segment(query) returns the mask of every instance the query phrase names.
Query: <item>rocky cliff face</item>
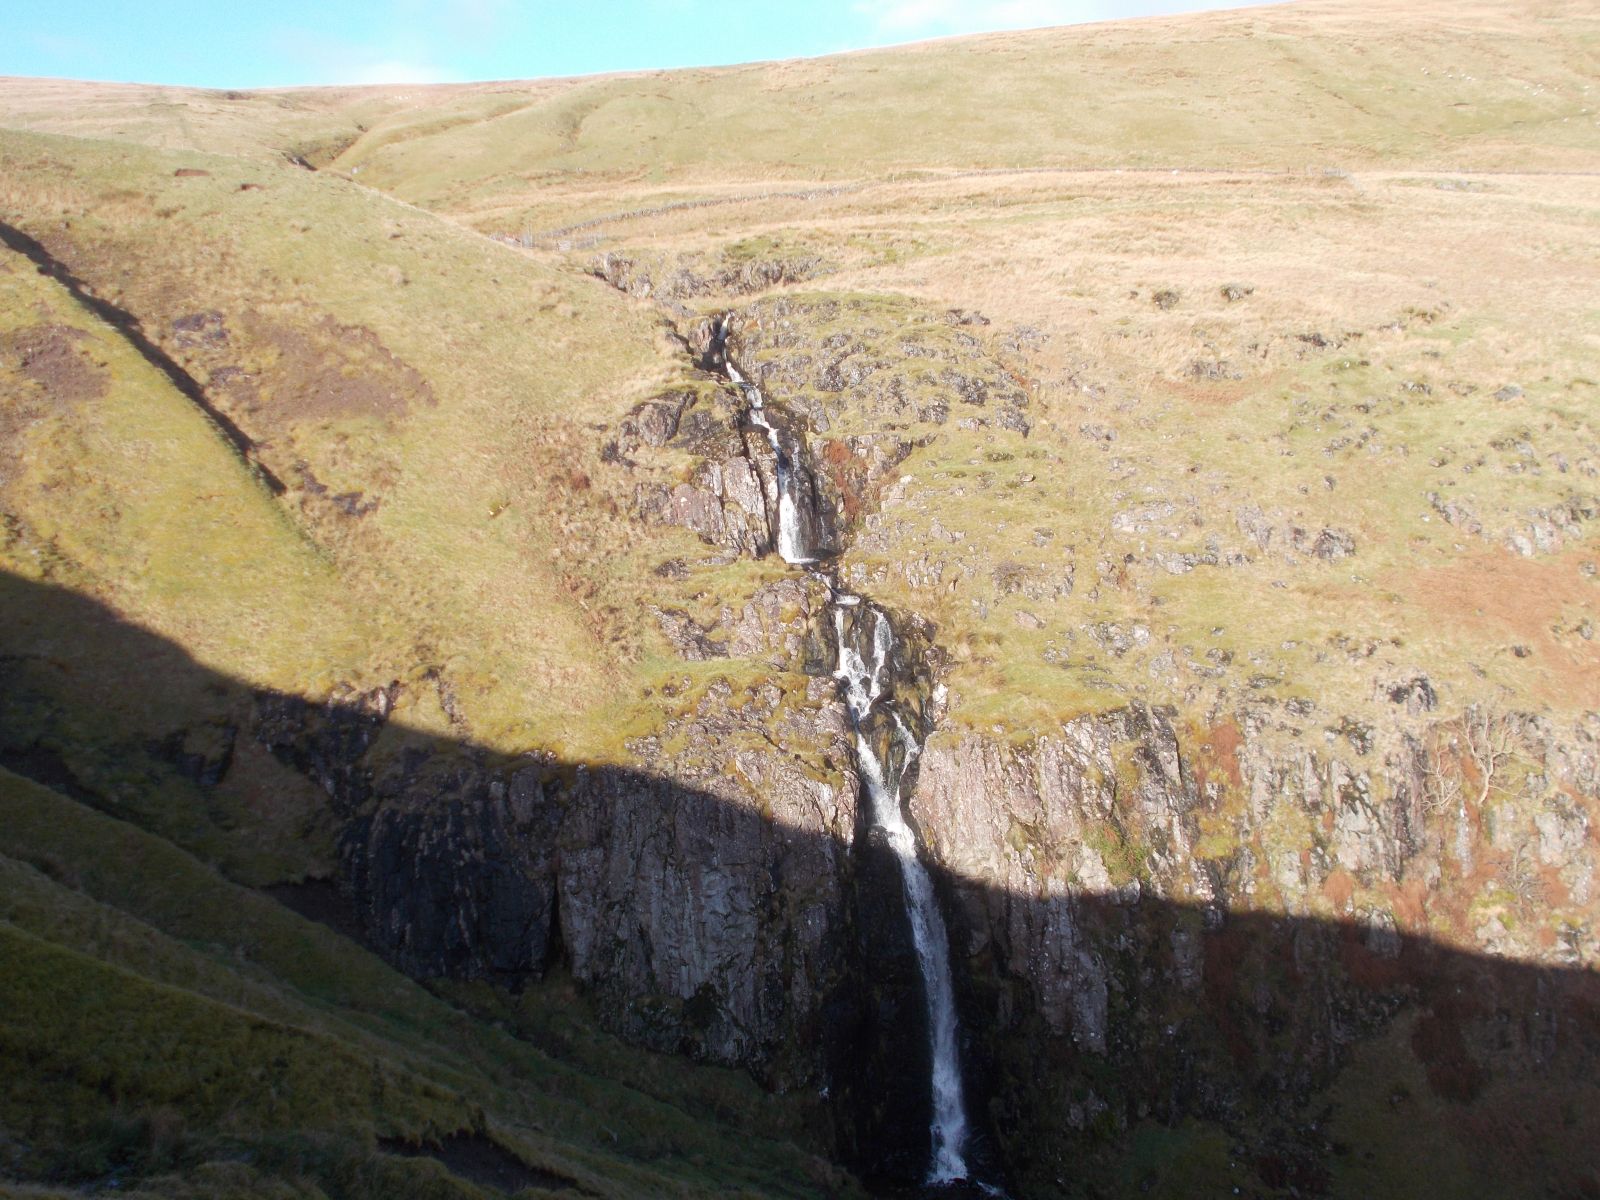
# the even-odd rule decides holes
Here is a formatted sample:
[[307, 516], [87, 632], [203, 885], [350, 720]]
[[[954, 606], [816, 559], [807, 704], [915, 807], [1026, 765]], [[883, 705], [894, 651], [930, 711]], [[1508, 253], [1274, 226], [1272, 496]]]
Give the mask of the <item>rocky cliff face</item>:
[[[1213, 1122], [1256, 1184], [1311, 1193], [1326, 1186], [1338, 1143], [1334, 1090], [1357, 1078], [1372, 1104], [1446, 1105], [1498, 1129], [1546, 1072], [1581, 1099], [1563, 1129], [1590, 1129], [1595, 1036], [1595, 797], [1600, 794], [1600, 728], [1482, 706], [1445, 721], [1428, 677], [1416, 671], [1381, 688], [1382, 720], [1330, 717], [1310, 701], [1228, 697], [1210, 708], [1134, 704], [1090, 711], [1028, 734], [953, 722], [930, 735], [904, 790], [949, 925], [978, 1161], [1024, 1196], [1080, 1191], [1091, 1165], [1145, 1128]], [[630, 766], [511, 760], [418, 739], [393, 726], [394, 686], [318, 703], [263, 693], [225, 745], [259, 744], [330, 797], [345, 888], [366, 940], [409, 973], [519, 984], [561, 964], [587, 987], [608, 1025], [640, 1044], [749, 1068], [773, 1088], [813, 1088], [832, 1104], [839, 1153], [886, 1183], [916, 1182], [925, 1166], [929, 1101], [926, 1015], [895, 857], [863, 820], [846, 711], [836, 692], [825, 579], [795, 570], [710, 615], [660, 603], [649, 614], [684, 663], [744, 663], [740, 678], [674, 684], [670, 715], [627, 744]], [[858, 529], [892, 555], [879, 505], [899, 502], [905, 457], [949, 426], [1027, 433], [1029, 399], [957, 315], [914, 323], [838, 303], [769, 301], [735, 321], [728, 344], [765, 384], [787, 455], [811, 482], [815, 546], [846, 546]], [[710, 545], [713, 564], [774, 551], [777, 457], [731, 391], [700, 375], [633, 408], [608, 435], [606, 450], [646, 521], [686, 527]], [[947, 660], [935, 624], [907, 611], [898, 616], [898, 704], [931, 729]], [[995, 587], [1042, 605], [1073, 595], [1071, 549], [1053, 577], [994, 569]], [[1422, 1082], [1376, 1083], [1362, 1056], [1398, 1043]], [[702, 365], [716, 365], [723, 334], [701, 321], [685, 339]], [[228, 770], [210, 759], [185, 766], [198, 781]], [[1088, 626], [1095, 644], [1133, 636], [1121, 628]], [[867, 730], [886, 759], [891, 739]]]
[[[653, 473], [636, 484], [633, 507], [638, 516], [647, 522], [682, 526], [737, 556], [761, 557], [774, 549], [778, 523], [779, 459], [766, 431], [750, 426], [736, 397], [720, 391], [710, 396], [684, 391], [667, 393], [647, 401], [625, 420], [607, 451], [610, 460], [634, 465], [644, 449], [687, 454], [693, 462], [687, 479], [671, 484]], [[808, 459], [803, 432], [781, 406], [772, 406], [767, 414], [784, 455], [784, 470], [792, 474], [795, 494], [802, 499], [799, 511], [805, 544], [824, 556], [837, 549], [837, 506], [829, 501]]]
[[[1270, 1178], [1326, 1185], [1332, 1140], [1326, 1127], [1290, 1121], [1341, 1075], [1366, 1041], [1405, 1027], [1432, 1094], [1463, 1110], [1550, 1070], [1563, 1075], [1593, 1054], [1594, 975], [1495, 969], [1505, 959], [1579, 965], [1596, 961], [1592, 927], [1576, 917], [1593, 905], [1587, 834], [1600, 743], [1591, 722], [1569, 730], [1510, 714], [1471, 714], [1463, 724], [1363, 732], [1339, 751], [1314, 750], [1294, 715], [1261, 707], [1198, 729], [1178, 726], [1175, 712], [1137, 707], [1078, 719], [1021, 746], [963, 733], [930, 738], [911, 807], [932, 854], [946, 871], [974, 1060], [990, 1087], [1005, 1158], [1037, 1188], [1069, 1175], [1084, 1151], [1150, 1119], [1168, 1123], [1199, 1117], [1223, 1122]], [[1430, 939], [1458, 942], [1469, 954], [1444, 953]], [[1526, 768], [1506, 783], [1513, 755]]]
[[[849, 857], [856, 827], [856, 786], [849, 766], [844, 711], [825, 678], [815, 678], [804, 693], [790, 698], [774, 685], [742, 696], [716, 683], [685, 713], [633, 747], [653, 771], [562, 765], [540, 760], [502, 762], [417, 742], [384, 724], [394, 696], [384, 691], [326, 705], [262, 695], [252, 737], [324, 788], [344, 821], [339, 850], [346, 886], [368, 941], [407, 972], [420, 977], [483, 978], [514, 987], [560, 963], [590, 988], [607, 1023], [626, 1036], [652, 1048], [750, 1068], [775, 1087], [821, 1086], [828, 1076], [829, 1051], [854, 1024], [825, 1015], [849, 1001], [854, 899]], [[765, 654], [777, 669], [802, 669], [816, 654], [807, 635], [817, 591], [788, 581], [730, 621], [732, 649], [720, 643], [706, 652]], [[836, 765], [823, 778], [807, 771], [801, 748]]]

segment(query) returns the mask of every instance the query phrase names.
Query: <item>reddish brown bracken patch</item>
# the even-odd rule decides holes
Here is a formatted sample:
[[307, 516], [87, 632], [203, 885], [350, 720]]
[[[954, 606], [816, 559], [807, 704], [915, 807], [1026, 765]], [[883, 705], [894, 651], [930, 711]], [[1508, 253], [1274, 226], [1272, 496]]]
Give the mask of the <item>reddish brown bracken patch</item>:
[[1198, 750], [1193, 756], [1191, 766], [1198, 786], [1204, 793], [1207, 784], [1217, 784], [1223, 790], [1242, 788], [1243, 780], [1239, 760], [1239, 752], [1244, 741], [1238, 725], [1231, 717], [1198, 732], [1197, 740]]
[[847, 524], [858, 520], [867, 503], [865, 467], [845, 442], [839, 439], [829, 439], [823, 443], [820, 460], [823, 473], [840, 499], [841, 515]]
[[436, 401], [431, 386], [421, 374], [390, 351], [371, 329], [341, 324], [327, 314], [293, 325], [253, 315], [245, 320], [250, 337], [274, 355], [258, 375], [266, 416], [287, 421], [366, 416], [399, 417], [416, 405], [432, 406]]
[[1579, 563], [1594, 556], [1593, 546], [1553, 555], [1525, 559], [1506, 549], [1491, 549], [1465, 556], [1453, 565], [1391, 573], [1383, 586], [1393, 589], [1441, 624], [1461, 628], [1505, 645], [1526, 645], [1537, 673], [1535, 688], [1541, 697], [1575, 708], [1600, 708], [1600, 643], [1558, 640], [1551, 627], [1559, 628], [1566, 614], [1595, 606], [1600, 590], [1580, 573]]
[[1334, 870], [1328, 877], [1322, 887], [1323, 895], [1341, 912], [1346, 909], [1354, 893], [1355, 883], [1351, 875], [1343, 870]]
[[1411, 878], [1400, 884], [1392, 884], [1385, 888], [1385, 893], [1398, 926], [1403, 933], [1420, 934], [1426, 931], [1428, 924], [1427, 906], [1428, 888], [1421, 879]]

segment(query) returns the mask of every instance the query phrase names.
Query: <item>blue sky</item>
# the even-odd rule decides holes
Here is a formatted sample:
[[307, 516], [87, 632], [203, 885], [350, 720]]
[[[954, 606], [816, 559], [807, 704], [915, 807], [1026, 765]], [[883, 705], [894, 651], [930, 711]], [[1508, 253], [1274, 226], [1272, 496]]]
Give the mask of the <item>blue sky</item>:
[[0, 0], [0, 75], [36, 75], [218, 87], [485, 80], [728, 63], [819, 54], [953, 34], [1238, 6], [1245, 0], [823, 0], [778, 4], [732, 0], [460, 0], [449, 3], [407, 0], [235, 0]]

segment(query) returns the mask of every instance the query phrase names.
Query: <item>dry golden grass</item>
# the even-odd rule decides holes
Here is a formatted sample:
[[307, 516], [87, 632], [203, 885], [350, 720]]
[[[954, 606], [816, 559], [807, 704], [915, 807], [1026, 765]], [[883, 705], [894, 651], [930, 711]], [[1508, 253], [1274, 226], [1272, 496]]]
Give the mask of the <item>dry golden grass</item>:
[[[1195, 682], [1183, 672], [1159, 684], [1148, 669], [1161, 653], [1228, 651], [1251, 674], [1350, 713], [1377, 703], [1374, 675], [1426, 668], [1456, 705], [1500, 687], [1566, 712], [1594, 705], [1592, 688], [1552, 686], [1600, 667], [1592, 642], [1576, 634], [1591, 587], [1579, 565], [1595, 557], [1593, 533], [1582, 535], [1562, 569], [1573, 593], [1560, 621], [1537, 605], [1494, 627], [1455, 620], [1426, 593], [1394, 582], [1479, 560], [1538, 511], [1596, 491], [1595, 365], [1600, 355], [1592, 181], [1576, 177], [1378, 172], [1334, 176], [1074, 172], [888, 182], [818, 202], [799, 218], [791, 202], [681, 211], [626, 224], [604, 246], [664, 254], [739, 237], [805, 244], [841, 267], [825, 279], [829, 290], [910, 295], [936, 311], [950, 306], [987, 313], [991, 347], [1033, 330], [1017, 365], [1030, 384], [1035, 431], [1015, 464], [985, 467], [998, 481], [980, 489], [963, 463], [1016, 439], [942, 440], [904, 466], [917, 486], [884, 510], [896, 524], [897, 554], [862, 559], [874, 571], [939, 547], [927, 528], [1024, 531], [1000, 548], [981, 550], [956, 587], [918, 592], [883, 579], [884, 598], [931, 615], [966, 659], [951, 682], [977, 724], [998, 720], [1015, 733], [1118, 693], [1181, 700]], [[1049, 553], [1026, 548], [1025, 532], [1043, 524], [1076, 550], [1079, 590], [1056, 605], [998, 598], [981, 567], [984, 557], [1022, 558], [1050, 571]], [[1236, 526], [1236, 512], [1256, 506], [1280, 524], [1347, 529], [1359, 553], [1336, 567], [1263, 555]], [[1089, 651], [1099, 676], [1042, 668], [1041, 650], [1089, 622], [1147, 623], [1157, 635], [1147, 649], [1120, 660]], [[1110, 526], [1115, 513], [1166, 500], [1195, 515], [1178, 538], [1120, 536]], [[1152, 551], [1202, 552], [1211, 538], [1257, 563], [1170, 576], [1148, 564]], [[1478, 536], [1449, 526], [1429, 502], [1432, 495], [1466, 507], [1484, 528]], [[1117, 583], [1097, 589], [1098, 561], [1144, 559]], [[1504, 555], [1503, 573], [1543, 579], [1549, 561]], [[1328, 640], [1384, 646], [1375, 661], [1350, 662]], [[1040, 632], [1019, 627], [1014, 607], [1045, 620]], [[1493, 393], [1511, 383], [1525, 394], [1502, 402]], [[1539, 651], [1522, 659], [1510, 647], [1536, 641]], [[1170, 309], [1154, 302], [1163, 290], [1179, 295]]]

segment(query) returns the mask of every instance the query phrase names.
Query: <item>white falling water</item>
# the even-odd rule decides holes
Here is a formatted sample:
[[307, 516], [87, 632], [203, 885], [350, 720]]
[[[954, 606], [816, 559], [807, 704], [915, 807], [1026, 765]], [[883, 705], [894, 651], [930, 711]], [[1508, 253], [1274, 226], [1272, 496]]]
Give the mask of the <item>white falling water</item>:
[[[915, 946], [925, 986], [930, 1028], [933, 1108], [931, 1129], [933, 1153], [927, 1182], [935, 1185], [969, 1178], [964, 1156], [967, 1123], [957, 1049], [957, 1020], [948, 954], [948, 935], [935, 899], [930, 877], [918, 857], [914, 835], [902, 816], [898, 785], [887, 781], [882, 764], [861, 729], [882, 694], [893, 645], [893, 631], [885, 614], [875, 609], [870, 663], [848, 642], [845, 608], [860, 606], [859, 597], [842, 594], [836, 596], [834, 614], [839, 666], [835, 676], [845, 685], [846, 702], [855, 725], [858, 768], [868, 793], [873, 823], [882, 830], [899, 861]], [[898, 713], [889, 709], [905, 759], [901, 772], [914, 761], [921, 748]]]
[[[860, 597], [837, 591], [832, 598], [838, 653], [837, 679], [844, 684], [847, 706], [854, 722], [858, 769], [868, 795], [873, 824], [882, 830], [899, 863], [915, 947], [924, 984], [930, 1031], [932, 1110], [931, 1127], [932, 1153], [927, 1182], [936, 1185], [970, 1179], [966, 1161], [967, 1121], [957, 1046], [957, 1018], [949, 960], [949, 940], [928, 873], [918, 858], [915, 836], [901, 813], [899, 779], [920, 753], [921, 747], [900, 713], [888, 707], [903, 760], [892, 783], [863, 730], [882, 695], [894, 645], [893, 628], [884, 612], [868, 607], [873, 623], [869, 663], [847, 638], [846, 610], [863, 607]], [[777, 462], [778, 553], [789, 564], [810, 564], [818, 561], [805, 547], [793, 487], [794, 475], [778, 431], [766, 416], [760, 387], [748, 381], [724, 352], [722, 359], [728, 378], [746, 395], [751, 423], [765, 430]], [[997, 1196], [1002, 1193], [980, 1183], [984, 1191]]]
[[748, 400], [750, 421], [765, 431], [776, 460], [778, 524], [777, 548], [780, 556], [787, 563], [801, 565], [815, 563], [817, 558], [807, 553], [799, 525], [799, 511], [792, 493], [793, 477], [778, 431], [767, 418], [764, 411], [764, 400], [759, 387], [745, 380], [731, 360], [725, 359], [724, 365], [729, 379], [741, 388]]

